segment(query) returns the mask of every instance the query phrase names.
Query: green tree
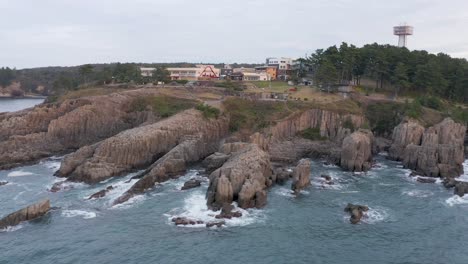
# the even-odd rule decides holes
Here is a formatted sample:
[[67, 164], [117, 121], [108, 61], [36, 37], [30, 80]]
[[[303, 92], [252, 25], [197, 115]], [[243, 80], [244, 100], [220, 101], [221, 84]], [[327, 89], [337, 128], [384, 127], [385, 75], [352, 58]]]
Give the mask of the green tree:
[[83, 80], [83, 83], [86, 84], [89, 82], [89, 79], [91, 75], [93, 72], [94, 67], [90, 64], [85, 64], [87, 65], [82, 65], [79, 69], [79, 73]]
[[152, 79], [157, 82], [162, 82], [166, 83], [170, 81], [170, 74], [168, 70], [164, 67], [160, 66], [157, 67], [156, 66], [152, 73]]
[[15, 71], [11, 69], [8, 67], [3, 67], [1, 68], [0, 69], [0, 86], [5, 87], [10, 85], [15, 78]]
[[330, 91], [330, 87], [331, 85], [336, 83], [338, 79], [338, 75], [337, 70], [335, 66], [332, 62], [327, 59], [326, 59], [321, 62], [321, 64], [315, 74], [315, 79], [316, 83], [323, 85], [327, 88], [328, 92]]
[[408, 88], [410, 85], [407, 69], [406, 65], [400, 62], [401, 63], [398, 63], [395, 69], [395, 71], [392, 77], [392, 81], [395, 87], [395, 99], [397, 99], [398, 95], [398, 93], [400, 90]]

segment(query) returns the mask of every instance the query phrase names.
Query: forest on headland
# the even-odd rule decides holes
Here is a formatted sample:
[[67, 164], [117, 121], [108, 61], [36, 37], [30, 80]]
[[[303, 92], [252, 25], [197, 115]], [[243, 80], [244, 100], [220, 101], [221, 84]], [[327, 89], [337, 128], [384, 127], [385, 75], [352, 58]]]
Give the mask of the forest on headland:
[[[453, 58], [444, 53], [432, 54], [426, 51], [417, 50], [411, 51], [407, 49], [389, 45], [370, 44], [359, 47], [345, 43], [340, 45], [317, 50], [308, 57], [297, 59], [303, 67], [299, 67], [290, 75], [294, 77], [305, 77], [313, 79], [315, 84], [319, 86], [328, 86], [344, 84], [351, 84], [364, 89], [366, 93], [383, 92], [390, 92], [396, 97], [401, 94], [419, 96], [428, 96], [437, 97], [455, 102], [464, 103], [468, 102], [468, 60], [461, 58]], [[19, 82], [22, 91], [26, 93], [39, 93], [43, 95], [49, 95], [60, 94], [70, 90], [76, 90], [82, 87], [112, 83], [131, 83], [138, 84], [159, 81], [168, 81], [168, 74], [165, 67], [192, 67], [194, 63], [153, 63], [149, 64], [139, 63], [112, 63], [110, 64], [89, 64], [71, 67], [48, 67], [16, 70], [7, 67], [0, 68], [0, 86], [4, 87], [9, 85], [13, 82]], [[139, 66], [156, 68], [152, 78], [141, 76]], [[256, 64], [233, 64], [232, 67], [252, 67]], [[224, 64], [216, 64], [218, 68]], [[39, 86], [43, 87], [38, 91]]]

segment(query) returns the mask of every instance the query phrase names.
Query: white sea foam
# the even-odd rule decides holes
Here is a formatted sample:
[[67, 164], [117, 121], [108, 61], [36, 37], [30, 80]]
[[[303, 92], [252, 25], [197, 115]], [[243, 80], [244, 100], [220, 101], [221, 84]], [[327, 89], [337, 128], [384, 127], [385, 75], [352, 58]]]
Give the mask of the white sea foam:
[[13, 232], [18, 230], [24, 227], [22, 226], [24, 225], [19, 224], [21, 225], [11, 226], [7, 226], [6, 228], [0, 229], [0, 233], [3, 232]]
[[416, 190], [411, 190], [403, 191], [403, 194], [406, 195], [413, 197], [424, 198], [429, 197], [434, 195], [434, 193], [428, 190], [420, 190], [414, 189]]
[[[192, 220], [198, 220], [202, 221], [206, 223], [213, 221], [217, 221], [221, 220], [214, 217], [221, 212], [220, 211], [214, 212], [208, 209], [206, 202], [205, 195], [199, 192], [194, 192], [184, 200], [184, 204], [183, 208], [176, 208], [164, 215], [168, 218], [168, 224], [173, 224], [171, 219], [175, 217], [185, 217]], [[249, 225], [256, 222], [260, 222], [264, 220], [265, 216], [263, 210], [251, 209], [245, 210], [237, 207], [234, 202], [235, 209], [233, 210], [242, 212], [242, 217], [229, 219], [223, 219], [226, 223], [226, 227], [233, 226], [242, 226]], [[196, 225], [188, 225], [184, 227], [205, 227], [205, 224], [200, 224]]]
[[276, 194], [287, 197], [295, 197], [295, 195], [294, 195], [292, 190], [289, 188], [284, 187], [280, 187], [275, 190], [275, 192]]
[[457, 195], [453, 195], [453, 196], [447, 199], [446, 199], [445, 203], [449, 206], [452, 207], [456, 205], [459, 205], [468, 204], [468, 196], [466, 195], [462, 197], [461, 197]]
[[369, 224], [372, 224], [386, 220], [389, 216], [389, 215], [386, 209], [382, 208], [373, 208], [369, 207], [369, 211], [365, 212], [365, 213], [362, 219], [362, 222]]
[[[145, 200], [146, 200], [146, 196], [144, 195], [135, 195], [127, 201], [123, 203], [114, 205], [110, 208], [113, 209], [127, 209], [134, 206], [135, 205], [140, 203]], [[111, 201], [113, 202], [113, 198]]]
[[62, 212], [62, 216], [67, 217], [75, 217], [79, 216], [83, 218], [84, 219], [91, 219], [96, 217], [98, 215], [94, 212], [87, 211], [81, 210], [63, 210]]
[[379, 152], [378, 155], [385, 157], [387, 157], [389, 155], [388, 152], [382, 151], [384, 152]]
[[16, 170], [18, 171], [14, 171], [7, 174], [8, 177], [18, 177], [34, 175], [34, 173], [26, 171], [20, 170]]

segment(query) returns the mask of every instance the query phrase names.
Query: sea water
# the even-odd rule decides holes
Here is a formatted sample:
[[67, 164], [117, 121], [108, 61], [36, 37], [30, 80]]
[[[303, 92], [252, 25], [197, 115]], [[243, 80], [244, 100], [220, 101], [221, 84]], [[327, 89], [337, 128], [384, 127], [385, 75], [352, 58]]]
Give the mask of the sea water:
[[4, 98], [0, 98], [0, 113], [5, 112], [10, 112], [17, 111], [31, 107], [32, 107], [43, 102], [45, 100], [43, 99], [24, 98], [16, 99]]
[[[0, 172], [0, 181], [9, 181], [7, 185], [0, 187], [0, 217], [42, 199], [49, 198], [52, 206], [60, 207], [40, 219], [19, 225], [0, 232], [0, 263], [461, 263], [468, 264], [468, 198], [459, 198], [440, 184], [422, 184], [409, 177], [409, 171], [403, 169], [399, 163], [387, 160], [382, 156], [377, 156], [378, 167], [367, 173], [354, 174], [333, 166], [325, 166], [319, 161], [314, 161], [311, 172], [312, 186], [301, 192], [297, 197], [291, 194], [290, 183], [275, 186], [268, 191], [268, 203], [265, 208], [242, 210], [243, 216], [237, 219], [227, 220], [223, 228], [207, 228], [203, 225], [183, 227], [173, 225], [171, 217], [183, 216], [202, 221], [212, 221], [216, 214], [206, 207], [205, 193], [209, 184], [202, 169], [195, 167], [180, 178], [158, 185], [154, 189], [119, 206], [112, 206], [112, 201], [123, 193], [137, 180], [130, 180], [137, 172], [103, 182], [92, 186], [85, 184], [70, 184], [70, 190], [55, 193], [47, 192], [51, 185], [59, 180], [52, 175], [59, 168], [61, 156], [46, 159], [37, 164]], [[359, 224], [353, 226], [344, 210], [347, 203], [367, 205], [370, 209]], [[184, 182], [193, 177], [203, 179], [201, 187], [184, 191], [180, 190]], [[104, 198], [88, 200], [88, 196], [110, 185], [114, 187]], [[327, 185], [319, 176], [323, 174], [329, 174], [333, 179], [334, 185]]]

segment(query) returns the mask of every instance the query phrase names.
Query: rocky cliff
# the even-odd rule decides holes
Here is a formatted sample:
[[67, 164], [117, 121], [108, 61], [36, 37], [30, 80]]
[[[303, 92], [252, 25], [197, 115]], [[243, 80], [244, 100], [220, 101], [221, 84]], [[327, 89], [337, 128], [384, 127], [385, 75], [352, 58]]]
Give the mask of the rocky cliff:
[[[134, 113], [129, 113], [128, 106], [134, 98], [149, 93], [145, 91], [132, 91], [132, 92], [67, 100], [60, 103], [48, 104], [43, 104], [27, 110], [0, 115], [0, 169], [16, 166], [22, 163], [34, 161], [40, 158], [75, 149], [85, 145], [91, 144], [139, 124], [134, 117]], [[139, 119], [140, 123], [147, 121]]]
[[340, 166], [345, 170], [358, 172], [362, 171], [366, 171], [370, 169], [372, 164], [372, 146], [374, 138], [372, 132], [369, 130], [365, 130], [361, 129], [348, 136], [343, 140], [342, 149], [340, 160]]
[[255, 144], [243, 144], [232, 143], [239, 147], [229, 146], [224, 149], [232, 149], [236, 150], [231, 156], [224, 165], [213, 172], [210, 176], [210, 184], [207, 193], [207, 204], [209, 208], [216, 210], [220, 209], [225, 204], [231, 204], [234, 200], [238, 202], [239, 207], [243, 208], [262, 207], [266, 204], [266, 189], [268, 185], [272, 183], [270, 178], [272, 174], [269, 156], [268, 153], [262, 150]]
[[[95, 183], [131, 170], [141, 168], [150, 165], [179, 145], [182, 151], [173, 150], [174, 155], [187, 155], [187, 161], [193, 161], [193, 157], [199, 154], [189, 155], [198, 149], [190, 150], [183, 141], [200, 143], [190, 143], [198, 146], [210, 142], [218, 142], [228, 132], [228, 122], [226, 118], [212, 119], [207, 119], [198, 111], [193, 109], [184, 111], [171, 117], [153, 124], [142, 126], [124, 131], [114, 136], [104, 140], [92, 146], [86, 146], [65, 158], [58, 172], [58, 176], [65, 177], [72, 181]], [[202, 140], [189, 141], [194, 138], [201, 136]], [[200, 149], [200, 157], [204, 155], [204, 149]]]
[[414, 170], [418, 173], [423, 175], [437, 177], [456, 177], [463, 173], [464, 149], [464, 140], [467, 127], [455, 122], [451, 118], [446, 118], [440, 123], [426, 129], [419, 125], [416, 121], [406, 120], [394, 129], [393, 142], [390, 148], [390, 158], [402, 161], [405, 167]]
[[[362, 126], [365, 122], [365, 116], [349, 114], [341, 114], [325, 110], [317, 109], [310, 109], [280, 121], [274, 126], [268, 129], [265, 134], [270, 136], [266, 140], [258, 136], [252, 136], [252, 142], [259, 144], [268, 146], [263, 148], [268, 150], [271, 156], [271, 161], [286, 162], [294, 162], [305, 156], [314, 158], [325, 157], [334, 163], [338, 163], [340, 160], [341, 145], [345, 137], [351, 134], [353, 130]], [[302, 131], [309, 128], [318, 128], [320, 136], [329, 140], [315, 141], [307, 140], [297, 136]]]

